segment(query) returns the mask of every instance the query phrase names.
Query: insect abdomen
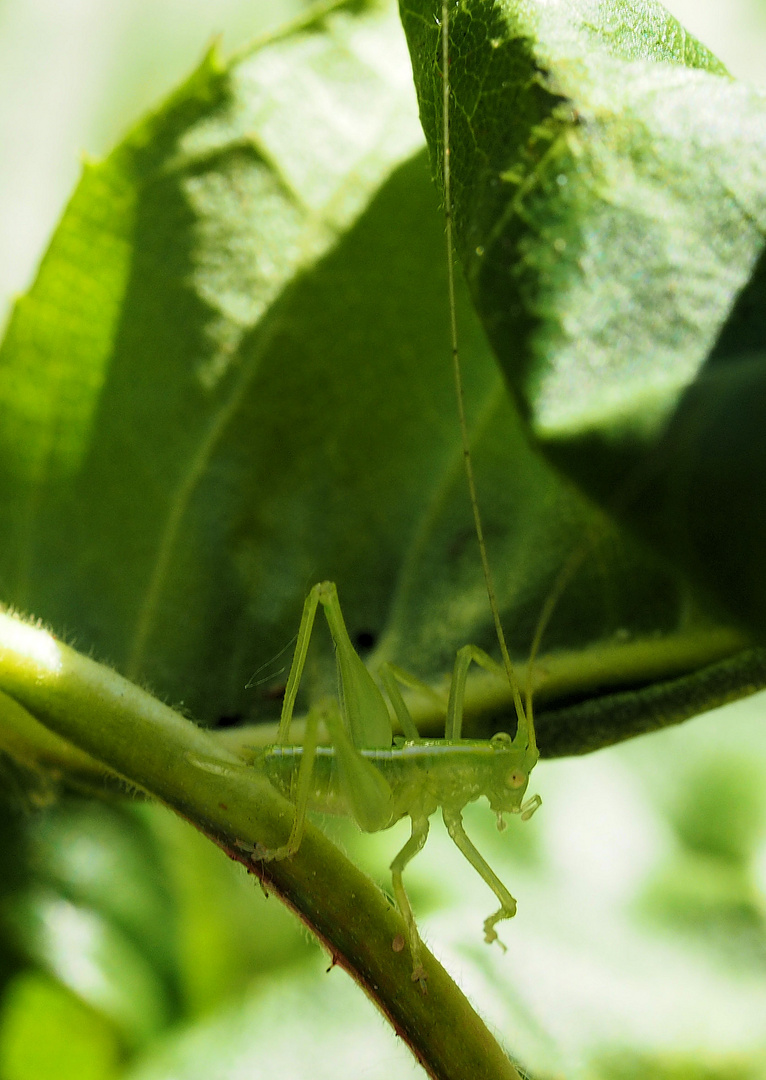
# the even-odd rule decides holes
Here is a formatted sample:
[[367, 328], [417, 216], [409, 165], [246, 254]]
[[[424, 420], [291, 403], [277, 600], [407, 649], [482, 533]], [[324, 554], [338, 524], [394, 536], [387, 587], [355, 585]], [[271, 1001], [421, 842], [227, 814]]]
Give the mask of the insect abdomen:
[[[447, 743], [443, 739], [384, 750], [364, 750], [359, 753], [378, 769], [390, 785], [393, 796], [392, 822], [407, 814], [430, 815], [440, 806], [460, 808], [486, 794], [487, 780], [486, 773], [496, 754], [487, 743]], [[349, 814], [349, 805], [341, 789], [335, 751], [333, 747], [317, 747], [308, 806], [320, 812], [341, 815]], [[303, 750], [300, 746], [272, 746], [261, 753], [254, 763], [285, 797], [293, 801]]]

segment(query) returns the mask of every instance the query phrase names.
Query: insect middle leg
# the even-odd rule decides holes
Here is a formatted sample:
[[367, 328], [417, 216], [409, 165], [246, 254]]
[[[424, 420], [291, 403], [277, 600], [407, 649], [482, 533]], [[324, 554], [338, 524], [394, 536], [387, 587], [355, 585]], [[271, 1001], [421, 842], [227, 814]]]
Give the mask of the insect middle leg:
[[[458, 649], [453, 670], [447, 706], [445, 729], [445, 740], [450, 741], [459, 741], [462, 735], [462, 725], [467, 673], [472, 662], [504, 680], [506, 676], [505, 669], [479, 647], [470, 644]], [[401, 728], [406, 738], [413, 742], [422, 741], [397, 685], [399, 684], [425, 695], [440, 708], [444, 707], [444, 700], [431, 686], [389, 662], [381, 666], [380, 675], [392, 704]]]
[[401, 729], [406, 739], [411, 742], [418, 743], [423, 741], [420, 735], [410, 712], [399, 689], [399, 684], [417, 692], [428, 698], [439, 709], [444, 708], [445, 703], [442, 698], [431, 686], [390, 662], [386, 662], [381, 666], [379, 674], [395, 712]]
[[505, 670], [483, 650], [476, 646], [468, 644], [462, 647], [457, 651], [450, 688], [445, 729], [445, 740], [456, 741], [462, 737], [462, 725], [467, 675], [471, 662], [475, 663], [491, 673], [505, 680]]
[[485, 942], [490, 943], [496, 940], [505, 949], [494, 928], [499, 921], [511, 918], [515, 915], [517, 907], [516, 901], [467, 836], [463, 825], [461, 811], [451, 810], [445, 807], [442, 811], [443, 819], [451, 838], [462, 853], [496, 895], [501, 905], [500, 909], [484, 921]]
[[402, 874], [405, 867], [423, 847], [429, 834], [429, 819], [425, 817], [412, 817], [411, 836], [391, 864], [392, 883], [397, 905], [406, 925], [413, 965], [412, 980], [420, 983], [421, 989], [425, 992], [426, 974], [420, 959], [420, 947], [421, 943], [414, 916], [403, 882]]

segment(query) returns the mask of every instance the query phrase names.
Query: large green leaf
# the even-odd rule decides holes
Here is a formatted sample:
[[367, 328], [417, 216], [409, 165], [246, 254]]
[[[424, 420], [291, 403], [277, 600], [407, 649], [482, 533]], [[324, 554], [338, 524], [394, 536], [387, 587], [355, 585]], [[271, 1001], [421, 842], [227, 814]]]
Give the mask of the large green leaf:
[[[440, 679], [467, 638], [492, 646], [492, 632], [467, 509], [450, 382], [443, 227], [410, 111], [407, 73], [389, 16], [357, 4], [304, 25], [225, 66], [211, 58], [175, 98], [102, 164], [89, 166], [29, 296], [20, 301], [0, 356], [3, 595], [206, 719], [274, 710], [280, 675], [263, 691], [244, 685], [293, 636], [306, 588], [316, 577], [335, 577], [355, 639], [429, 678]], [[221, 1010], [195, 1033], [175, 1033], [135, 1074], [156, 1076], [290, 1059], [301, 996], [256, 1005], [267, 979], [247, 989], [244, 1007], [226, 1001], [257, 970], [278, 963], [268, 904], [248, 912], [252, 890], [157, 814], [106, 824], [81, 806], [35, 824], [38, 876], [9, 908], [27, 959], [49, 971], [19, 976], [0, 1016], [0, 1054], [21, 1034], [30, 1046], [38, 1016], [49, 1012], [48, 1031], [76, 1023], [91, 1046], [91, 1068], [109, 1074], [118, 1042], [140, 1043], [170, 1018]], [[573, 551], [587, 552], [551, 618], [542, 659], [540, 700], [555, 704], [622, 686], [623, 695], [602, 701], [602, 725], [572, 709], [542, 725], [547, 753], [583, 750], [668, 719], [668, 694], [679, 697], [673, 718], [752, 685], [753, 666], [736, 631], [700, 610], [695, 594], [566, 483], [530, 445], [464, 294], [458, 312], [476, 461], [493, 565], [514, 654], [524, 659], [535, 625]], [[482, 1007], [510, 1045], [528, 1055], [566, 1021], [581, 1028], [577, 1056], [589, 1030], [578, 1010], [589, 1011], [600, 1044], [646, 1022], [631, 1000], [619, 1018], [581, 990], [638, 974], [635, 1000], [652, 1002], [660, 1045], [665, 1002], [650, 990], [669, 969], [682, 1013], [676, 968], [640, 934], [628, 950], [605, 915], [605, 875], [625, 848], [621, 796], [679, 789], [676, 762], [690, 758], [689, 743], [644, 744], [646, 773], [632, 784], [620, 769], [597, 798], [603, 759], [543, 766], [539, 778], [550, 816], [539, 815], [507, 875], [524, 911], [540, 916], [536, 935], [522, 922], [509, 927], [507, 956], [479, 941], [486, 886], [440, 853], [430, 884], [408, 875], [419, 920], [429, 891], [470, 898], [459, 922], [474, 929], [459, 965], [486, 994]], [[170, 718], [147, 698], [147, 715], [129, 715], [140, 692], [20, 623], [17, 645], [4, 615], [2, 744], [24, 761], [40, 755], [84, 776], [98, 759], [172, 803], [243, 861], [265, 782], [213, 752], [213, 741], [177, 716]], [[647, 898], [665, 919], [690, 893], [699, 910], [699, 937], [751, 901], [752, 829], [719, 844], [718, 863], [739, 860], [716, 893], [707, 860], [718, 838], [709, 822], [742, 788], [734, 779], [705, 800], [700, 816], [680, 809], [678, 831], [695, 860], [677, 859]], [[367, 900], [321, 875], [325, 849], [309, 836], [296, 859], [268, 865], [273, 880], [302, 875], [299, 910], [311, 908], [368, 952], [400, 964], [385, 932], [391, 909], [380, 897], [382, 943], [356, 931]], [[71, 955], [109, 977], [115, 957], [126, 959], [112, 999], [86, 1005], [45, 934], [54, 905], [102, 932], [109, 949]], [[692, 972], [720, 1022], [762, 1014], [762, 996]], [[509, 691], [478, 677], [469, 693], [474, 723], [507, 723]], [[321, 1008], [308, 1032], [332, 1066], [343, 1059]], [[480, 845], [501, 872], [507, 837], [485, 836]], [[688, 787], [688, 807], [698, 807], [716, 768]], [[710, 725], [718, 766], [735, 776], [736, 760], [720, 758], [720, 722]], [[569, 993], [540, 1010], [546, 987], [567, 982]], [[32, 713], [60, 734], [40, 747]], [[84, 876], [76, 855], [82, 843], [99, 849]], [[406, 971], [385, 1001], [413, 995]], [[387, 833], [362, 843], [395, 849], [402, 841]], [[633, 900], [639, 885], [631, 843], [631, 886], [620, 897]], [[332, 675], [332, 651], [325, 646], [319, 677]], [[587, 969], [571, 961], [585, 948], [597, 961]], [[537, 896], [527, 891], [537, 863], [543, 864]], [[619, 835], [613, 857], [603, 858], [609, 830]], [[59, 752], [69, 736], [89, 753]], [[149, 820], [163, 844], [161, 856], [144, 827]]]
[[[290, 558], [302, 541], [300, 491], [314, 479], [306, 474], [300, 490], [277, 473], [285, 459], [311, 461], [315, 428], [339, 438], [332, 400], [302, 403], [315, 390], [302, 376], [303, 350], [344, 332], [333, 321], [322, 330], [301, 315], [306, 302], [312, 320], [322, 319], [321, 298], [297, 297], [291, 291], [349, 230], [385, 178], [422, 142], [413, 105], [408, 65], [394, 11], [374, 4], [360, 15], [338, 13], [266, 42], [228, 66], [211, 53], [185, 86], [102, 163], [87, 166], [29, 294], [17, 303], [0, 357], [2, 424], [2, 581], [5, 600], [37, 614], [206, 717], [239, 709], [255, 657], [274, 648], [265, 628], [293, 621], [290, 599], [315, 569], [321, 538], [302, 557]], [[267, 555], [254, 549], [253, 529], [281, 533]], [[353, 325], [345, 354], [357, 360], [369, 348]], [[320, 385], [332, 357], [322, 357], [313, 377]], [[321, 479], [331, 470], [318, 461], [312, 467]], [[364, 428], [361, 405], [350, 421]], [[279, 424], [279, 445], [267, 443]]]
[[[561, 468], [696, 581], [718, 610], [763, 634], [766, 591], [761, 555], [766, 537], [762, 419], [764, 408], [766, 169], [766, 97], [730, 79], [721, 65], [653, 0], [639, 2], [563, 0], [542, 4], [498, 0], [460, 0], [451, 10], [450, 79], [454, 214], [460, 252], [471, 289], [509, 383], [517, 395], [534, 436]], [[438, 178], [442, 153], [441, 3], [402, 1], [423, 120]]]
[[[492, 648], [494, 639], [467, 502], [450, 374], [443, 222], [434, 198], [416, 124], [407, 62], [391, 9], [372, 4], [310, 19], [225, 65], [212, 53], [189, 81], [102, 163], [88, 165], [29, 294], [17, 303], [0, 356], [0, 500], [0, 576], [6, 601], [38, 616], [210, 724], [221, 718], [274, 715], [284, 659], [249, 679], [290, 643], [308, 585], [321, 578], [336, 579], [353, 639], [378, 645], [368, 658], [373, 665], [388, 658], [430, 680], [441, 680], [466, 640]], [[524, 661], [538, 621], [574, 551], [589, 552], [551, 617], [536, 678], [540, 706], [628, 688], [631, 717], [610, 707], [599, 724], [555, 715], [541, 733], [545, 753], [581, 751], [709, 706], [757, 683], [752, 664], [721, 681], [718, 667], [697, 696], [675, 682], [741, 650], [742, 636], [701, 612], [688, 588], [604, 517], [531, 448], [463, 291], [458, 304], [467, 405], [491, 561], [512, 649]], [[478, 676], [468, 691], [474, 731], [513, 725], [509, 689]], [[326, 642], [319, 674], [331, 683], [335, 667]], [[631, 692], [660, 681], [660, 704]], [[437, 733], [443, 716], [423, 708], [418, 719]]]

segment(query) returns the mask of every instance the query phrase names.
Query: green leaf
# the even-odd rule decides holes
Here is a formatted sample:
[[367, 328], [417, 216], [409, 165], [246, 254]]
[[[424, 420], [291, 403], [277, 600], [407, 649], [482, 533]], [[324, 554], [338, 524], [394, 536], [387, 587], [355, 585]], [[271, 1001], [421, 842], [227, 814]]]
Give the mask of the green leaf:
[[[389, 12], [373, 5], [355, 14], [341, 10], [267, 42], [225, 67], [212, 54], [185, 85], [101, 164], [88, 165], [29, 295], [19, 301], [2, 348], [0, 574], [7, 601], [36, 614], [205, 720], [274, 714], [283, 660], [277, 659], [247, 687], [252, 674], [289, 646], [309, 583], [326, 577], [337, 581], [352, 639], [378, 642], [370, 664], [391, 660], [427, 679], [441, 680], [466, 640], [491, 648], [494, 640], [465, 492], [449, 360], [443, 227], [418, 144], [406, 62]], [[586, 538], [595, 538], [587, 564], [565, 590], [546, 635], [540, 705], [692, 672], [738, 649], [742, 640], [729, 629], [695, 617], [688, 591], [607, 522], [530, 447], [463, 292], [458, 307], [469, 419], [491, 560], [512, 650], [523, 660], [559, 573]], [[468, 701], [474, 732], [515, 724], [507, 689], [478, 678]], [[591, 747], [577, 721], [542, 738], [547, 754]], [[331, 648], [324, 642], [322, 672], [327, 686], [335, 679]], [[606, 724], [597, 740], [610, 741], [635, 729]], [[443, 716], [422, 714], [422, 725], [438, 734]]]
[[[242, 710], [257, 648], [273, 652], [272, 622], [277, 621], [277, 649], [284, 644], [282, 621], [293, 622], [291, 601], [319, 560], [313, 550], [289, 559], [312, 522], [299, 503], [318, 427], [337, 439], [332, 398], [302, 405], [313, 387], [300, 368], [319, 338], [339, 336], [335, 320], [319, 331], [323, 297], [314, 297], [308, 322], [294, 287], [338, 244], [391, 172], [422, 142], [413, 102], [408, 62], [394, 11], [371, 3], [358, 14], [337, 11], [260, 44], [227, 66], [212, 52], [182, 88], [103, 162], [87, 166], [31, 290], [15, 307], [0, 357], [0, 500], [0, 577], [6, 601], [36, 613], [187, 705], [202, 719]], [[288, 446], [305, 477], [288, 486], [279, 471]], [[344, 359], [355, 363], [370, 347], [351, 326]], [[322, 356], [312, 376], [320, 388], [332, 357]], [[267, 553], [257, 549], [260, 534], [281, 530]], [[279, 440], [263, 452], [263, 436]], [[299, 407], [280, 407], [297, 394]], [[350, 284], [357, 268], [344, 265]]]
[[[8, 602], [31, 611], [206, 720], [274, 714], [283, 660], [265, 670], [265, 691], [246, 687], [253, 673], [290, 645], [307, 585], [323, 577], [337, 580], [352, 639], [378, 642], [370, 664], [389, 659], [432, 681], [443, 678], [466, 640], [492, 648], [493, 634], [468, 514], [450, 377], [442, 223], [428, 186], [402, 53], [389, 10], [373, 5], [316, 18], [224, 65], [212, 53], [184, 86], [101, 164], [88, 165], [29, 295], [18, 302], [0, 356], [1, 577]], [[540, 707], [627, 689], [600, 717], [554, 714], [541, 736], [545, 753], [580, 751], [679, 718], [764, 682], [758, 656], [722, 676], [716, 664], [742, 649], [742, 636], [703, 612], [685, 585], [604, 518], [530, 448], [464, 295], [458, 309], [469, 415], [490, 556], [512, 649], [523, 661], [548, 598], [562, 591], [544, 640], [545, 659], [536, 676]], [[478, 677], [467, 701], [475, 733], [515, 723], [507, 691]], [[584, 542], [589, 556], [573, 581], [558, 589], [560, 573]], [[332, 652], [325, 641], [321, 678], [332, 685]], [[534, 81], [525, 108], [551, 100]], [[713, 665], [707, 682], [675, 683]], [[442, 717], [425, 712], [420, 721], [437, 734]], [[460, 177], [460, 126], [455, 133], [455, 172]], [[684, 41], [701, 66], [715, 62]], [[661, 47], [680, 48], [680, 31]], [[646, 683], [651, 699], [632, 693]]]
[[4, 1080], [46, 1080], [53, 1075], [59, 1080], [115, 1080], [120, 1074], [120, 1047], [114, 1033], [100, 1016], [59, 984], [41, 974], [25, 973], [15, 979], [6, 995], [0, 1015], [0, 1067]]
[[[764, 234], [766, 227], [766, 100], [763, 94], [731, 80], [717, 60], [653, 0], [589, 3], [564, 0], [544, 4], [472, 1], [451, 6], [450, 57], [451, 153], [456, 241], [471, 290], [508, 381], [520, 401], [533, 436], [560, 468], [696, 582], [715, 610], [763, 634], [766, 581], [761, 566], [765, 527], [761, 425], [764, 397]], [[438, 179], [442, 154], [439, 2], [402, 0], [403, 19], [409, 36], [422, 117]]]

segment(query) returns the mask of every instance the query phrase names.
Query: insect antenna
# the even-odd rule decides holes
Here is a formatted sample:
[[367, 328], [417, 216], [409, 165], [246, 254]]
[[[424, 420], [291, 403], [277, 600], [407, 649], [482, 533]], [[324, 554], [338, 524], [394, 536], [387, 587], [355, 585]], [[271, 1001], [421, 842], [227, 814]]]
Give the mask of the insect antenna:
[[510, 658], [499, 612], [486, 546], [474, 475], [465, 410], [463, 382], [459, 356], [456, 308], [450, 154], [449, 2], [444, 0], [441, 10], [441, 49], [443, 96], [442, 108], [443, 126], [443, 192], [446, 229], [447, 270], [452, 363], [457, 402], [465, 472], [487, 593], [503, 662], [513, 697], [518, 726], [516, 738], [521, 741], [526, 737], [526, 745], [532, 751], [537, 750], [532, 711], [531, 690], [527, 689], [526, 710], [522, 697], [521, 689]]
[[528, 658], [525, 685], [525, 702], [527, 713], [531, 713], [532, 703], [534, 666], [541, 647], [543, 637], [558, 604], [567, 587], [584, 562], [591, 548], [592, 541], [581, 545], [573, 551], [557, 575], [552, 588], [548, 594], [537, 622]]
[[294, 635], [283, 648], [273, 656], [258, 667], [245, 685], [245, 689], [250, 689], [271, 681], [285, 670], [284, 666], [260, 678], [261, 673], [274, 664], [290, 649], [297, 639], [297, 635]]

